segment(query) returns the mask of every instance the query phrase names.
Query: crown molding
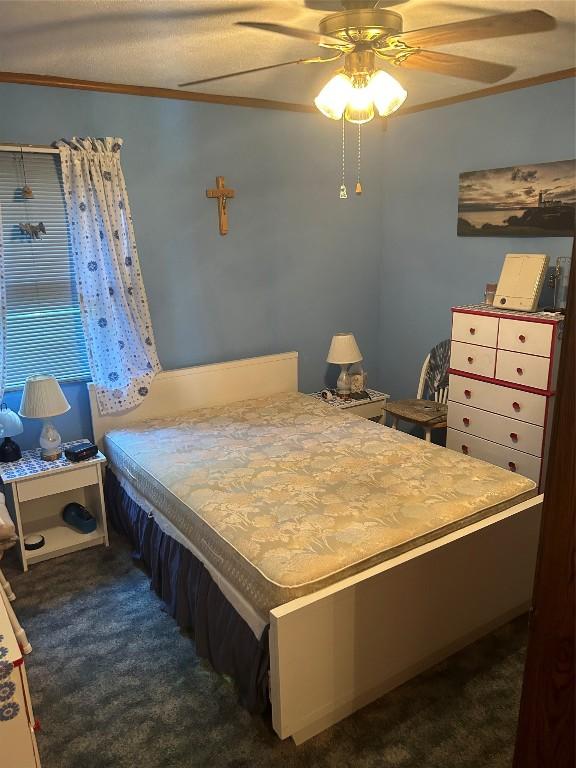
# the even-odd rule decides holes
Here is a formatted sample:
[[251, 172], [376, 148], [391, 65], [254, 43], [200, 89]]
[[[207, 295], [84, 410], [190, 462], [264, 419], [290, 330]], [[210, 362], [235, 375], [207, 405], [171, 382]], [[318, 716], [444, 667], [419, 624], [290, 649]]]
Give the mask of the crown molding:
[[[248, 97], [241, 97], [146, 86], [141, 86], [75, 79], [58, 76], [11, 72], [0, 72], [0, 83], [6, 83], [60, 88], [125, 95], [130, 95], [256, 108], [280, 110], [284, 111], [317, 114], [316, 108], [311, 105]], [[459, 95], [402, 108], [399, 112], [392, 116], [394, 119], [432, 109], [440, 108], [467, 101], [570, 78], [576, 76], [576, 67], [489, 87]]]
[[317, 112], [314, 106], [266, 99], [221, 95], [174, 89], [113, 83], [78, 79], [49, 75], [41, 75], [28, 73], [6, 72], [0, 72], [0, 83], [7, 83], [51, 87], [125, 95], [131, 95], [227, 105], [298, 112], [313, 113]]

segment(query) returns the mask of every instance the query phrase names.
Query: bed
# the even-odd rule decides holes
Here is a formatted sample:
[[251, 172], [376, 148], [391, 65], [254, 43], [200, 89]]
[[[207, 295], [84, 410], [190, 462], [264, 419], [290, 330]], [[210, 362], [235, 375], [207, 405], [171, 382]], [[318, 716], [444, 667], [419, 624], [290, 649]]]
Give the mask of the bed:
[[181, 624], [194, 626], [197, 643], [219, 671], [230, 673], [237, 679], [244, 702], [253, 711], [260, 711], [269, 694], [275, 732], [301, 742], [527, 608], [536, 552], [541, 500], [532, 481], [361, 419], [297, 392], [297, 354], [289, 353], [159, 374], [147, 401], [132, 412], [102, 418], [90, 393], [94, 432], [110, 463], [107, 496], [111, 521], [131, 538], [151, 571], [153, 583]]

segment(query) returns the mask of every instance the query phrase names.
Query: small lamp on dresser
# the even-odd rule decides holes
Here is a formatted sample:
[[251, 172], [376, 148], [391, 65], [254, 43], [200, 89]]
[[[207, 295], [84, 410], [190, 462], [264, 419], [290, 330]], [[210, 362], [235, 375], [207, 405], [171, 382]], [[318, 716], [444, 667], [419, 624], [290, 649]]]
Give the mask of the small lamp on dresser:
[[50, 420], [54, 416], [61, 415], [69, 410], [70, 406], [63, 393], [58, 382], [53, 376], [40, 375], [30, 377], [26, 380], [22, 400], [19, 411], [20, 415], [26, 418], [38, 418], [43, 419], [44, 423], [40, 437], [41, 458], [46, 461], [54, 461], [61, 457], [62, 452], [61, 439], [60, 435]]
[[348, 371], [349, 365], [360, 362], [363, 358], [355, 339], [353, 333], [339, 333], [333, 336], [327, 358], [327, 363], [337, 364], [341, 366], [341, 371], [337, 383], [337, 392], [340, 397], [349, 397], [351, 390], [351, 385], [350, 376]]
[[11, 438], [22, 433], [23, 429], [22, 422], [17, 414], [7, 407], [5, 403], [0, 404], [0, 438], [2, 442], [0, 446], [0, 462], [10, 462], [19, 460], [22, 456], [20, 447]]

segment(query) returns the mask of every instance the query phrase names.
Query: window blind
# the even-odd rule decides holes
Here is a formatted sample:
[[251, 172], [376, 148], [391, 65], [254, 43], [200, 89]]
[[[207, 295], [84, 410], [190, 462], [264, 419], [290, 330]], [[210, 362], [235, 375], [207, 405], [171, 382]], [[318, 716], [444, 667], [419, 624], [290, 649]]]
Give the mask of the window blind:
[[[0, 151], [0, 206], [4, 244], [7, 310], [6, 341], [6, 388], [20, 388], [29, 375], [51, 374], [61, 381], [88, 379], [90, 375], [71, 257], [68, 222], [61, 180], [59, 155], [27, 152]], [[20, 230], [20, 223], [36, 225], [43, 223], [47, 233], [33, 240]], [[34, 199], [25, 198], [21, 189], [26, 183], [33, 189]]]

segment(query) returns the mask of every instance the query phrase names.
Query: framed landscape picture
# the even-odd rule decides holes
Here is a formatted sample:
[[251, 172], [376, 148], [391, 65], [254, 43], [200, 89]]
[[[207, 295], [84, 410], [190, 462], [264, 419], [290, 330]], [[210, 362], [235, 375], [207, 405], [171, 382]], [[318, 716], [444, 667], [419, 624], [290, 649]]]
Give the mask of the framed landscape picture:
[[462, 236], [538, 237], [545, 236], [574, 236], [576, 219], [576, 159], [556, 162], [460, 173], [459, 182], [457, 235]]

